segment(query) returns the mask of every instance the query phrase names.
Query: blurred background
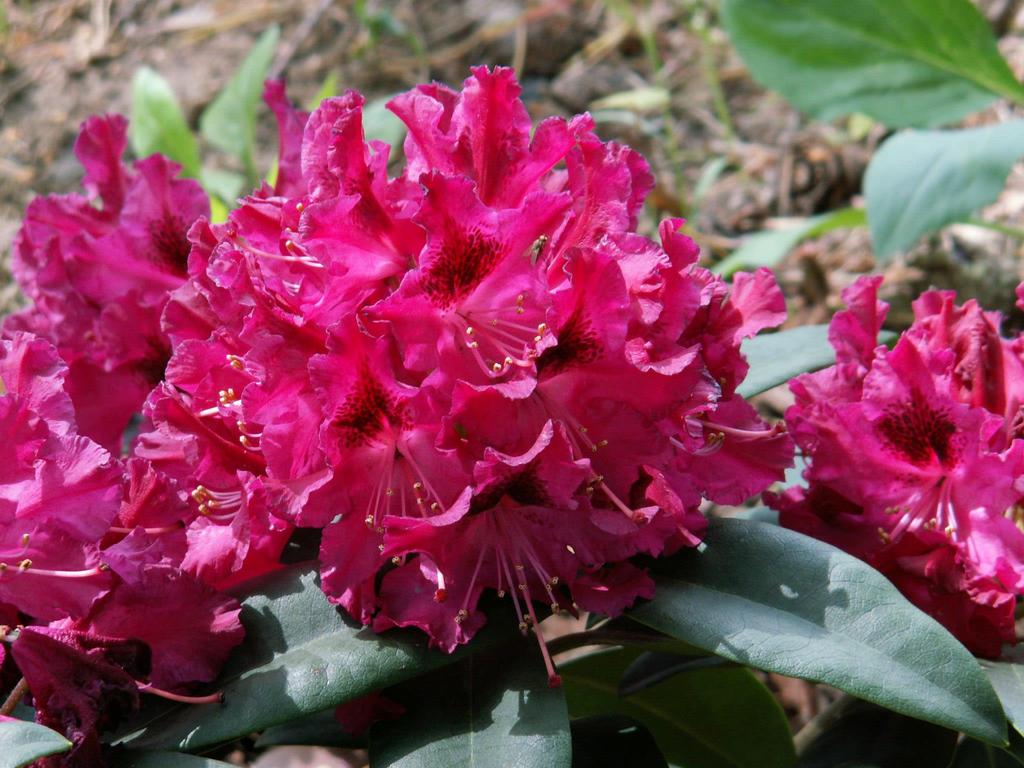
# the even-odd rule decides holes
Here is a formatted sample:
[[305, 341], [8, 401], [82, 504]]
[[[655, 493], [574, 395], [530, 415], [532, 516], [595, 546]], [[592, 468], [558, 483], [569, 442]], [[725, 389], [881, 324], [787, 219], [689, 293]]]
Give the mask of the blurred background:
[[[400, 144], [402, 128], [382, 108], [393, 94], [433, 78], [457, 87], [475, 63], [516, 67], [525, 100], [534, 118], [591, 111], [603, 138], [625, 141], [648, 157], [657, 181], [642, 227], [650, 234], [662, 216], [685, 216], [708, 265], [719, 264], [756, 235], [799, 230], [811, 217], [863, 205], [861, 180], [872, 155], [893, 130], [860, 114], [826, 123], [808, 118], [781, 97], [757, 85], [723, 31], [716, 0], [536, 0], [403, 0], [391, 3], [345, 0], [0, 0], [0, 316], [22, 302], [8, 272], [10, 244], [32, 195], [76, 190], [82, 173], [71, 149], [80, 122], [92, 113], [133, 111], [133, 80], [147, 67], [168, 82], [192, 130], [268, 29], [280, 29], [267, 72], [286, 78], [292, 100], [309, 108], [321, 97], [352, 88], [365, 93], [367, 133]], [[886, 274], [883, 298], [893, 303], [889, 324], [906, 327], [911, 300], [927, 287], [956, 287], [962, 299], [974, 296], [1021, 328], [1024, 319], [1014, 307], [1014, 289], [1024, 276], [1024, 166], [1016, 164], [1000, 197], [981, 216], [1017, 232], [957, 224], [927, 236], [894, 258], [877, 263], [865, 226], [837, 226], [824, 234], [778, 239], [761, 261], [774, 266], [788, 298], [791, 326], [825, 322], [840, 305], [839, 293], [860, 274], [878, 269]], [[276, 129], [267, 109], [259, 107], [251, 168], [197, 133], [204, 171], [236, 179], [256, 168], [263, 175], [274, 165]], [[1024, 78], [1024, 0], [976, 0], [1016, 78]], [[264, 752], [253, 765], [267, 768], [360, 765], [365, 754], [319, 748], [281, 747]], [[799, 681], [771, 676], [769, 683], [786, 708], [795, 730], [816, 714], [828, 692]], [[963, 121], [963, 127], [1006, 121], [1024, 109], [999, 101]], [[779, 414], [787, 403], [785, 392], [763, 397], [759, 406]], [[223, 758], [242, 765], [251, 751], [244, 744]]]

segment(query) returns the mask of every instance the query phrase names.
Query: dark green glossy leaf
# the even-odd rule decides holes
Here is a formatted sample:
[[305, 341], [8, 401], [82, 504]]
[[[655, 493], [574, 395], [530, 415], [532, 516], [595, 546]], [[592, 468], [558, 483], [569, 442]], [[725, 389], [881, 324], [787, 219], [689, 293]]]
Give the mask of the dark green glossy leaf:
[[857, 208], [847, 208], [807, 218], [794, 226], [784, 229], [758, 232], [747, 237], [733, 253], [712, 267], [714, 272], [729, 276], [740, 270], [762, 267], [775, 267], [800, 241], [820, 236], [836, 229], [863, 226], [866, 222], [865, 210]]
[[1019, 768], [1024, 763], [1010, 752], [973, 739], [966, 739], [961, 742], [956, 751], [954, 759], [948, 768]]
[[200, 129], [203, 136], [213, 145], [241, 159], [251, 182], [255, 182], [257, 177], [253, 164], [253, 150], [257, 107], [260, 103], [264, 82], [274, 56], [280, 33], [278, 26], [272, 26], [262, 34], [229, 82], [200, 116]]
[[0, 725], [0, 764], [5, 768], [18, 768], [25, 766], [42, 757], [64, 753], [71, 749], [72, 743], [58, 733], [44, 726], [35, 723], [19, 721], [2, 721]]
[[693, 768], [772, 768], [792, 765], [795, 759], [786, 718], [772, 695], [748, 670], [740, 668], [693, 670], [627, 697], [618, 696], [619, 681], [640, 652], [630, 649], [598, 652], [569, 662], [560, 668], [571, 713], [575, 718], [614, 712], [634, 718], [647, 725], [668, 762]]
[[[753, 396], [785, 382], [802, 373], [818, 370], [834, 364], [836, 355], [828, 340], [828, 325], [806, 325], [773, 333], [761, 334], [745, 341], [741, 348], [750, 366], [747, 377], [737, 388], [737, 392], [745, 397]], [[887, 343], [896, 335], [888, 331], [882, 331], [879, 335], [879, 343]]]
[[725, 0], [721, 15], [730, 37], [757, 81], [778, 91], [797, 106], [822, 120], [862, 112], [893, 127], [931, 127], [956, 121], [988, 105], [998, 97], [1024, 102], [1024, 92], [997, 49], [989, 24], [969, 0]]
[[[192, 750], [216, 744], [332, 707], [438, 667], [458, 661], [467, 651], [450, 655], [428, 648], [423, 633], [391, 632], [381, 635], [355, 625], [328, 602], [319, 587], [315, 572], [304, 566], [296, 566], [273, 574], [253, 587], [256, 591], [243, 601], [242, 621], [246, 628], [246, 641], [233, 654], [217, 686], [224, 692], [224, 704], [151, 706], [123, 730], [119, 741], [135, 748]], [[474, 643], [474, 651], [488, 644], [495, 634], [503, 635], [507, 627], [487, 627]]]
[[919, 237], [954, 222], [961, 221], [997, 199], [1016, 160], [1024, 155], [1024, 119], [1012, 122], [956, 131], [911, 131], [898, 134], [887, 140], [873, 157], [866, 172], [864, 183], [871, 233], [876, 255], [883, 258], [913, 245]]
[[200, 160], [197, 142], [186, 122], [175, 94], [167, 81], [153, 70], [143, 66], [135, 74], [132, 86], [132, 100], [129, 138], [132, 149], [136, 156], [141, 158], [160, 152], [183, 166], [183, 175], [197, 179], [200, 174]]
[[658, 684], [678, 674], [703, 669], [733, 666], [733, 662], [716, 655], [682, 655], [661, 651], [640, 653], [626, 669], [620, 679], [618, 691], [620, 696], [629, 696]]
[[828, 721], [815, 738], [801, 750], [798, 768], [841, 768], [845, 766], [861, 768], [942, 768], [949, 764], [957, 744], [957, 732], [898, 714], [872, 704], [851, 698], [834, 705], [842, 711], [826, 711], [822, 716]]
[[258, 737], [254, 746], [258, 748], [280, 745], [310, 745], [334, 747], [356, 747], [365, 746], [365, 739], [357, 739], [345, 733], [334, 716], [334, 707], [320, 712], [269, 728]]
[[573, 768], [662, 768], [667, 768], [667, 763], [652, 735], [643, 724], [627, 716], [611, 714], [592, 716], [571, 721], [572, 745], [572, 764]]
[[827, 544], [777, 526], [734, 519], [711, 520], [703, 551], [686, 550], [655, 565], [656, 598], [629, 611], [633, 618], [694, 645], [747, 666], [826, 683], [884, 707], [1000, 745], [1006, 741], [1006, 722], [999, 700], [975, 659], [939, 624], [909, 603], [881, 574], [860, 561]]
[[450, 768], [569, 768], [571, 761], [571, 738], [563, 689], [549, 687], [544, 667], [536, 649], [525, 641], [500, 648], [501, 653], [472, 655], [461, 663], [426, 675], [386, 694], [406, 707], [406, 713], [397, 719], [374, 724], [370, 734], [370, 757], [373, 768], [411, 768], [443, 766]]
[[117, 754], [111, 761], [112, 768], [231, 768], [231, 764], [222, 761], [176, 752], [161, 751], [157, 752], [126, 751]]

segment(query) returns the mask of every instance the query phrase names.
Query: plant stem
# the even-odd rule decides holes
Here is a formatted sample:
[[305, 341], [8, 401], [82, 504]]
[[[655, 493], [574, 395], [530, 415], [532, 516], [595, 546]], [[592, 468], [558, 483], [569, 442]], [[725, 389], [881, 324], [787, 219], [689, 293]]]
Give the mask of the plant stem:
[[29, 687], [26, 679], [22, 677], [11, 692], [0, 708], [0, 716], [10, 716], [17, 705], [29, 691]]
[[665, 639], [648, 634], [628, 631], [595, 629], [569, 634], [554, 639], [548, 645], [551, 654], [554, 655], [578, 648], [591, 645], [657, 644], [665, 641]]

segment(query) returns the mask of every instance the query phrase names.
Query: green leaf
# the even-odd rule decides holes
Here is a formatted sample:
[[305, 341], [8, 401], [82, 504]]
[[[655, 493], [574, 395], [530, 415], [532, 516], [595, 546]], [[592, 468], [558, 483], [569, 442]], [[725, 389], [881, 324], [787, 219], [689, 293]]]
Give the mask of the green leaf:
[[[367, 141], [375, 140], [382, 141], [395, 148], [401, 148], [406, 132], [405, 124], [394, 114], [385, 107], [387, 103], [393, 96], [387, 96], [368, 101], [363, 108], [363, 122], [364, 134]], [[395, 155], [393, 151], [391, 157]]]
[[653, 737], [643, 724], [627, 716], [611, 714], [603, 714], [571, 721], [572, 745], [572, 768], [622, 768], [626, 766], [633, 768], [668, 768], [666, 761]]
[[460, 664], [429, 674], [386, 694], [408, 708], [405, 714], [394, 720], [375, 724], [370, 731], [370, 760], [374, 768], [412, 768], [442, 766], [449, 768], [496, 768], [513, 765], [519, 768], [569, 768], [571, 761], [571, 738], [563, 689], [550, 687], [540, 658], [526, 642], [503, 646], [500, 653], [472, 655]]
[[58, 733], [44, 726], [35, 723], [19, 721], [1, 721], [0, 726], [0, 764], [5, 768], [18, 768], [25, 766], [42, 757], [63, 753], [71, 749], [72, 743]]
[[354, 747], [365, 746], [365, 739], [357, 739], [345, 733], [334, 716], [334, 707], [314, 714], [269, 728], [258, 737], [255, 743], [256, 748], [262, 748], [279, 745], [309, 745], [339, 747]]
[[185, 176], [197, 179], [200, 173], [200, 160], [197, 142], [186, 122], [176, 97], [169, 83], [155, 71], [147, 67], [142, 67], [135, 74], [132, 86], [131, 118], [129, 125], [129, 140], [134, 154], [140, 158], [160, 152], [181, 165]]
[[156, 752], [132, 751], [118, 753], [111, 761], [112, 768], [231, 768], [231, 764], [224, 762], [203, 757], [175, 752], [162, 751]]
[[798, 768], [834, 768], [838, 766], [855, 766], [859, 768], [922, 767], [947, 766], [952, 758], [957, 744], [957, 733], [933, 724], [907, 717], [869, 703], [853, 699], [845, 699], [832, 706], [842, 711], [827, 711], [820, 716], [827, 720], [827, 725], [801, 752]]
[[979, 209], [995, 201], [1002, 191], [1012, 166], [1024, 153], [1024, 119], [1006, 123], [957, 131], [909, 131], [894, 136], [886, 141], [872, 159], [865, 175], [864, 186], [871, 232], [877, 257], [883, 258], [912, 245], [922, 235], [954, 222], [963, 220]]
[[261, 98], [264, 82], [274, 56], [280, 33], [279, 28], [275, 25], [266, 30], [259, 38], [230, 81], [200, 116], [200, 129], [202, 134], [211, 144], [241, 160], [251, 183], [256, 183], [258, 176], [254, 168], [253, 157], [256, 111]]
[[648, 651], [638, 654], [623, 673], [618, 683], [618, 691], [621, 696], [630, 696], [665, 681], [678, 674], [705, 669], [735, 666], [733, 662], [716, 655], [703, 654], [695, 655], [658, 651], [652, 652]]
[[748, 670], [740, 668], [694, 670], [648, 688], [634, 695], [621, 698], [618, 693], [619, 681], [640, 652], [631, 649], [598, 652], [569, 662], [560, 668], [570, 712], [574, 718], [613, 712], [634, 718], [647, 725], [668, 762], [692, 768], [772, 768], [792, 765], [794, 761], [793, 747], [785, 715], [772, 695]]
[[1018, 83], [996, 47], [992, 32], [982, 14], [967, 0], [857, 0], [853, 2], [818, 0], [726, 0], [721, 15], [730, 37], [756, 80], [778, 91], [798, 107], [823, 120], [859, 112], [894, 127], [932, 127], [953, 122], [988, 105], [999, 96], [1024, 103], [1024, 86]]
[[[756, 336], [743, 342], [741, 350], [746, 357], [750, 367], [748, 374], [735, 391], [745, 397], [750, 397], [783, 383], [802, 373], [816, 371], [834, 364], [836, 355], [828, 340], [828, 325], [808, 325]], [[891, 331], [882, 331], [879, 335], [879, 344], [887, 343], [896, 336]]]
[[711, 520], [702, 551], [686, 550], [655, 565], [656, 597], [628, 612], [631, 617], [715, 654], [759, 669], [825, 683], [902, 714], [957, 730], [998, 746], [1006, 742], [1006, 722], [999, 700], [975, 659], [943, 627], [909, 603], [887, 579], [866, 564], [821, 541], [776, 526], [750, 521], [719, 519]]
[[845, 208], [833, 212], [808, 218], [797, 225], [786, 229], [764, 231], [748, 236], [740, 246], [729, 256], [713, 266], [711, 270], [727, 277], [740, 270], [775, 266], [801, 241], [820, 236], [836, 229], [863, 226], [867, 221], [864, 209], [854, 208]]
[[245, 184], [245, 178], [240, 174], [213, 168], [203, 168], [200, 175], [202, 185], [207, 192], [231, 208], [235, 207], [237, 199], [241, 194]]
[[1019, 768], [1023, 763], [1008, 751], [991, 746], [973, 739], [964, 739], [957, 748], [954, 759], [949, 768]]
[[979, 659], [980, 664], [1001, 701], [1003, 708], [1010, 723], [1018, 733], [1024, 735], [1024, 665], [1013, 661], [996, 661], [984, 659]]
[[[152, 706], [122, 730], [118, 742], [135, 748], [192, 750], [223, 742], [327, 709], [435, 668], [456, 662], [469, 651], [449, 655], [429, 648], [423, 633], [391, 632], [379, 635], [352, 622], [327, 601], [320, 588], [314, 572], [303, 566], [278, 571], [254, 586], [256, 592], [243, 601], [242, 621], [246, 629], [246, 641], [234, 652], [217, 685], [224, 693], [224, 704]], [[475, 651], [508, 628], [495, 621], [473, 643]]]

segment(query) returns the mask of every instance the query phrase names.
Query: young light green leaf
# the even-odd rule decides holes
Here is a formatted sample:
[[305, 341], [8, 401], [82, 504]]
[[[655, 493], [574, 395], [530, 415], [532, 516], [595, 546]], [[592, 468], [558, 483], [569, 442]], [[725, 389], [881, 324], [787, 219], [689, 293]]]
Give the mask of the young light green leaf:
[[[428, 649], [425, 637], [418, 633], [392, 632], [378, 635], [341, 615], [322, 593], [314, 571], [303, 565], [276, 572], [251, 587], [255, 590], [243, 602], [242, 621], [246, 629], [246, 640], [233, 654], [216, 686], [224, 693], [224, 704], [184, 705], [152, 704], [122, 730], [116, 742], [137, 749], [172, 749], [191, 750], [226, 741], [338, 705], [438, 667], [458, 662], [468, 651], [463, 650], [451, 655]], [[489, 626], [473, 641], [474, 652], [508, 631], [508, 626]]]
[[590, 105], [591, 110], [626, 110], [639, 113], [658, 112], [668, 108], [670, 100], [670, 92], [663, 87], [649, 86], [610, 94], [594, 101]]
[[32, 722], [16, 721], [1, 721], [0, 726], [0, 764], [5, 768], [20, 768], [29, 764], [40, 758], [70, 751], [72, 743], [58, 733], [44, 726]]
[[[744, 397], [750, 397], [783, 383], [802, 373], [819, 370], [833, 364], [835, 360], [835, 353], [828, 340], [828, 325], [809, 325], [756, 336], [743, 342], [741, 349], [747, 359], [750, 369], [747, 376], [735, 390]], [[879, 344], [887, 343], [896, 336], [891, 331], [882, 331], [879, 335]]]
[[956, 131], [914, 131], [897, 134], [885, 142], [871, 160], [865, 176], [864, 185], [870, 227], [876, 255], [881, 259], [910, 246], [922, 235], [954, 222], [963, 220], [979, 209], [995, 201], [1002, 191], [1012, 166], [1024, 153], [1024, 119], [1006, 123]]
[[724, 668], [695, 670], [676, 676], [629, 696], [619, 696], [619, 681], [641, 653], [635, 649], [598, 652], [572, 661], [560, 667], [570, 712], [574, 718], [614, 712], [637, 719], [648, 728], [668, 762], [693, 768], [780, 768], [793, 765], [795, 755], [785, 715], [768, 689], [744, 668]]
[[528, 641], [500, 647], [500, 653], [474, 655], [462, 662], [418, 679], [386, 694], [406, 707], [406, 712], [397, 719], [376, 724], [370, 731], [370, 761], [375, 768], [487, 768], [514, 765], [518, 768], [570, 768], [572, 756], [570, 730], [563, 689], [550, 687], [540, 657]]
[[136, 72], [133, 80], [131, 114], [129, 125], [129, 140], [134, 154], [140, 158], [160, 152], [181, 165], [185, 176], [196, 178], [200, 175], [200, 158], [196, 140], [186, 122], [176, 97], [169, 83], [155, 71], [147, 67], [142, 67]]
[[274, 56], [280, 33], [278, 26], [272, 26], [262, 34], [229, 82], [200, 116], [200, 129], [203, 136], [214, 146], [239, 158], [244, 166], [250, 183], [255, 184], [258, 177], [254, 166], [253, 153], [256, 113], [261, 97], [264, 82]]
[[774, 525], [731, 519], [711, 520], [703, 551], [687, 550], [655, 565], [656, 597], [630, 611], [630, 617], [715, 654], [756, 668], [825, 683], [902, 714], [956, 730], [1000, 746], [1006, 742], [1006, 721], [999, 700], [975, 659], [942, 626], [909, 603], [887, 579], [866, 564], [820, 541]]
[[712, 267], [712, 271], [728, 277], [737, 271], [759, 267], [774, 267], [801, 241], [822, 235], [836, 229], [863, 226], [866, 222], [865, 210], [851, 207], [807, 218], [795, 226], [778, 230], [770, 230], [756, 233], [747, 237], [737, 250]]
[[969, 0], [858, 0], [852, 2], [813, 0], [725, 0], [721, 15], [731, 39], [753, 75], [761, 84], [778, 91], [800, 108], [824, 120], [860, 111], [893, 127], [931, 127], [954, 122], [1002, 97], [1024, 104], [1024, 90], [997, 49], [989, 24]]

